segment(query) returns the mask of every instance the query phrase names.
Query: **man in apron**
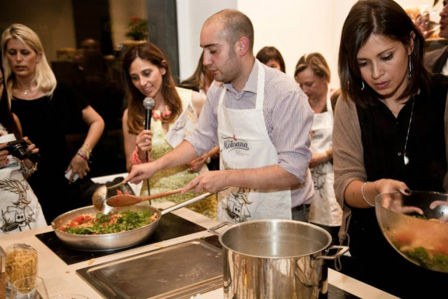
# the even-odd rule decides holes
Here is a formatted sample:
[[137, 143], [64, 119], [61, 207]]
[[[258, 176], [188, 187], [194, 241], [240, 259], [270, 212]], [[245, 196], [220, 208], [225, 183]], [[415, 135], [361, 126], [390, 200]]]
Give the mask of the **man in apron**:
[[285, 74], [262, 65], [253, 55], [253, 27], [250, 20], [239, 11], [227, 9], [219, 12], [207, 19], [201, 31], [201, 46], [204, 50], [203, 64], [213, 73], [215, 80], [208, 91], [206, 103], [202, 109], [197, 130], [170, 153], [153, 162], [133, 166], [127, 180], [137, 182], [153, 175], [156, 171], [188, 162], [208, 151], [216, 145], [220, 145], [220, 170], [202, 174], [185, 186], [184, 190], [219, 192], [218, 219], [224, 221], [241, 222], [254, 219], [287, 219], [308, 220], [307, 207], [310, 203], [313, 195], [313, 185], [308, 165], [311, 158], [309, 133], [312, 125], [313, 115], [305, 95], [295, 82]]

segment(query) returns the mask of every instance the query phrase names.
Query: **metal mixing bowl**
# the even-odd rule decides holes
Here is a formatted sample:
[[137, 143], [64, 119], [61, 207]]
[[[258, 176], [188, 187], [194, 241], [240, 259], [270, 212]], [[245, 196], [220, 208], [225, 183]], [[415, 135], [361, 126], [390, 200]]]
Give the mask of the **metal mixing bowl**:
[[412, 191], [409, 197], [398, 192], [394, 193], [385, 193], [378, 195], [375, 199], [375, 208], [377, 220], [384, 236], [393, 248], [409, 261], [422, 267], [435, 271], [448, 273], [448, 194], [444, 194], [436, 192]]

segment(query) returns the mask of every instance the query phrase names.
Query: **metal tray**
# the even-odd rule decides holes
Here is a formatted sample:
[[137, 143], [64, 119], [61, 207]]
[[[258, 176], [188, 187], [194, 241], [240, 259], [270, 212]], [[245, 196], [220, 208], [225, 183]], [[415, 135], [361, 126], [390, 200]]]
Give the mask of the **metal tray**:
[[223, 260], [222, 255], [222, 250], [201, 239], [185, 242], [157, 250], [77, 270], [78, 274], [101, 293], [106, 298], [189, 298], [193, 295], [210, 291], [222, 287]]

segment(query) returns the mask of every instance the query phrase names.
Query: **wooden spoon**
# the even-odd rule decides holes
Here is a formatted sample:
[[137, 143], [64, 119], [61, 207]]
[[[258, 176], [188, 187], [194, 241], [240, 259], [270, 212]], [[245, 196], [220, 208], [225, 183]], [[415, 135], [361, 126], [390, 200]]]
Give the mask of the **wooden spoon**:
[[158, 194], [140, 197], [138, 196], [127, 194], [121, 194], [112, 196], [107, 199], [107, 204], [111, 207], [120, 207], [133, 205], [139, 203], [143, 201], [151, 200], [171, 195], [179, 193], [183, 190], [180, 188], [175, 190], [164, 192]]
[[94, 207], [98, 210], [104, 212], [102, 213], [106, 213], [107, 208], [104, 204], [105, 200], [106, 202], [107, 194], [108, 190], [110, 190], [118, 187], [127, 183], [125, 180], [124, 180], [119, 183], [115, 184], [111, 186], [106, 186], [106, 184], [103, 184], [96, 188], [93, 194], [92, 195], [92, 203]]

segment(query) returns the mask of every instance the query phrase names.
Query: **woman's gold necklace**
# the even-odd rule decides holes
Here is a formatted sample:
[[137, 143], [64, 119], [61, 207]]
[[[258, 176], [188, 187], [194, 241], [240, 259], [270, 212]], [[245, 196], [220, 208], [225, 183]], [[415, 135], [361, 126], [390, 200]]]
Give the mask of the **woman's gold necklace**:
[[24, 89], [22, 92], [23, 95], [26, 96], [32, 93], [33, 91], [33, 87], [28, 88], [30, 89]]

